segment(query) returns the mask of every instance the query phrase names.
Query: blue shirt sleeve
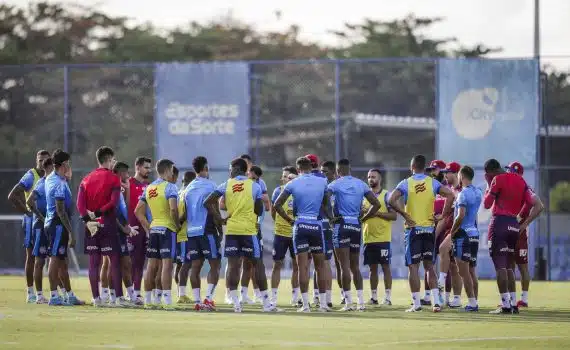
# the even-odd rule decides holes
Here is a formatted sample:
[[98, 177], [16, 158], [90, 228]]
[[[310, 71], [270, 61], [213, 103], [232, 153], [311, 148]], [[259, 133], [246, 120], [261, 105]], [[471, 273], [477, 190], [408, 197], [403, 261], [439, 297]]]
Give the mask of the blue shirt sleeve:
[[147, 188], [146, 186], [142, 194], [139, 198], [139, 200], [145, 202], [146, 204], [147, 200], [146, 202], [146, 195], [148, 186]]
[[66, 190], [67, 192], [66, 183], [62, 180], [60, 180], [55, 182], [54, 187], [54, 198], [57, 200], [65, 200], [66, 196]]
[[467, 205], [467, 197], [464, 191], [461, 191], [458, 195], [457, 199], [456, 200], [457, 206], [461, 206], [466, 207]]
[[35, 193], [37, 195], [41, 195], [41, 192], [46, 190], [43, 189], [44, 186], [43, 185], [44, 182], [42, 181], [43, 182], [38, 181], [34, 187], [33, 189], [33, 193]]
[[126, 203], [124, 196], [125, 195], [121, 193], [119, 203], [119, 208], [120, 212], [124, 219], [127, 219], [128, 217], [128, 213]]
[[281, 188], [279, 187], [275, 188], [275, 189], [272, 194], [271, 201], [273, 203], [275, 203], [276, 200], [279, 196], [281, 192]]
[[254, 182], [252, 187], [252, 191], [253, 199], [255, 200], [262, 199], [262, 191], [261, 186]]
[[287, 183], [283, 189], [284, 192], [290, 195], [293, 194], [295, 184], [295, 180], [291, 181], [292, 182]]
[[260, 178], [258, 183], [261, 189], [262, 193], [262, 194], [266, 194], [267, 192], [267, 188], [266, 184], [263, 179]]
[[222, 196], [224, 196], [226, 191], [227, 183], [227, 181], [221, 184], [217, 187], [216, 192], [217, 192]]
[[177, 187], [173, 184], [172, 183], [168, 183], [165, 188], [165, 195], [167, 199], [172, 199], [170, 198], [178, 199], [178, 191]]
[[396, 190], [398, 190], [402, 195], [403, 196], [407, 196], [408, 192], [408, 186], [407, 179], [404, 179], [397, 185]]
[[366, 196], [367, 193], [372, 192], [372, 191], [367, 183], [361, 180], [361, 185], [363, 196]]
[[19, 182], [19, 184], [23, 187], [26, 192], [30, 190], [32, 188], [34, 181], [34, 177], [31, 170], [28, 170], [22, 177]]
[[440, 189], [442, 185], [440, 182], [434, 179], [433, 182], [433, 187], [434, 195], [440, 194], [439, 193]]
[[389, 204], [389, 199], [391, 194], [392, 193], [388, 191], [385, 193], [384, 200], [384, 201], [386, 205], [387, 209], [391, 209], [392, 208]]
[[326, 190], [326, 191], [330, 192], [334, 194], [336, 190], [337, 181], [336, 180], [327, 185]]

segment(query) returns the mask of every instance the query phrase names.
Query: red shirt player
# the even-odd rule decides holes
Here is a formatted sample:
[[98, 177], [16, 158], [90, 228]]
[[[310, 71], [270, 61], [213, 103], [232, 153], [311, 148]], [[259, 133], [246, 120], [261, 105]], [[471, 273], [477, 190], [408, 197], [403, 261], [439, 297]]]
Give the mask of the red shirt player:
[[117, 297], [122, 299], [122, 280], [120, 266], [120, 253], [116, 208], [120, 198], [121, 185], [120, 178], [111, 170], [115, 162], [114, 153], [110, 147], [100, 147], [96, 153], [99, 167], [87, 175], [80, 184], [77, 202], [77, 208], [85, 223], [96, 219], [102, 225], [94, 235], [89, 230], [85, 229], [85, 253], [89, 255], [89, 276], [94, 306], [102, 304], [99, 293], [99, 277], [102, 255], [111, 257], [111, 271], [112, 285], [116, 292]]
[[[130, 178], [127, 198], [128, 217], [129, 225], [141, 227], [139, 222], [134, 213], [136, 207], [140, 197], [143, 195], [145, 189], [149, 182], [149, 176], [151, 172], [151, 159], [146, 157], [137, 157], [135, 161], [135, 176]], [[147, 243], [147, 237], [145, 233], [133, 236], [129, 236], [127, 243], [129, 248], [129, 252], [132, 262], [132, 275], [135, 292], [138, 298], [142, 300], [141, 292], [141, 288]]]
[[[489, 226], [488, 241], [490, 254], [496, 269], [498, 284], [502, 302], [502, 307], [491, 313], [517, 313], [519, 308], [515, 305], [515, 300], [511, 300], [516, 294], [514, 290], [509, 292], [508, 274], [515, 262], [515, 248], [521, 231], [525, 230], [528, 226], [540, 213], [539, 206], [533, 206], [537, 202], [537, 198], [527, 185], [524, 179], [518, 174], [504, 172], [499, 163], [496, 159], [490, 159], [485, 164], [485, 177], [489, 185], [484, 197], [484, 208], [492, 210], [492, 216]], [[524, 204], [532, 207], [529, 217], [520, 224], [516, 219]]]

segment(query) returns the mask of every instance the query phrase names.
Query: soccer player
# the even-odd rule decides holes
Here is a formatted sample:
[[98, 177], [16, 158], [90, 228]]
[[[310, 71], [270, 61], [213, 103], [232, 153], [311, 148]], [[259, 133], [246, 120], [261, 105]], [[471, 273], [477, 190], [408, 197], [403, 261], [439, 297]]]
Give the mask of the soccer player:
[[111, 171], [115, 163], [114, 151], [110, 147], [102, 146], [96, 152], [98, 168], [91, 172], [81, 181], [77, 199], [77, 209], [86, 225], [85, 236], [85, 253], [89, 255], [89, 277], [94, 306], [103, 306], [99, 290], [100, 269], [103, 256], [110, 258], [111, 278], [110, 285], [115, 289], [118, 306], [129, 306], [122, 294], [122, 280], [120, 264], [120, 248], [117, 236], [118, 230], [116, 208], [119, 202], [121, 193], [121, 179]]
[[[327, 189], [330, 194], [335, 196], [334, 211], [335, 216], [340, 218], [339, 223], [335, 225], [334, 230], [333, 242], [341, 268], [342, 282], [346, 303], [341, 311], [354, 311], [351, 290], [351, 274], [357, 293], [357, 310], [362, 312], [365, 308], [364, 303], [363, 284], [359, 261], [362, 236], [361, 222], [365, 222], [373, 217], [380, 208], [380, 203], [367, 184], [361, 180], [351, 176], [350, 169], [350, 163], [348, 159], [342, 159], [337, 162], [337, 173], [339, 178], [328, 185]], [[361, 204], [365, 198], [371, 205], [367, 212], [361, 217]]]
[[[383, 271], [385, 292], [384, 298], [382, 304], [387, 305], [392, 305], [391, 300], [392, 277], [390, 268], [391, 258], [391, 240], [392, 222], [397, 219], [397, 215], [388, 205], [389, 192], [381, 187], [382, 175], [379, 169], [372, 169], [367, 173], [368, 183], [374, 195], [378, 200], [380, 204], [380, 209], [375, 213], [373, 217], [362, 224], [362, 228], [364, 248], [364, 264], [369, 266], [370, 270], [370, 278], [371, 294], [370, 304], [374, 305], [378, 305], [378, 266], [380, 265]], [[362, 200], [362, 216], [370, 209], [370, 203], [366, 200]]]
[[[428, 281], [432, 296], [433, 312], [441, 312], [439, 297], [439, 291], [437, 287], [437, 280], [433, 263], [435, 247], [434, 206], [435, 196], [439, 194], [446, 198], [443, 212], [449, 212], [453, 199], [453, 194], [449, 188], [442, 186], [440, 182], [430, 177], [425, 175], [426, 159], [424, 155], [415, 155], [411, 161], [412, 176], [401, 181], [395, 190], [390, 193], [389, 205], [405, 219], [405, 241], [406, 247], [405, 262], [409, 270], [409, 282], [412, 295], [413, 305], [407, 312], [416, 312], [422, 310], [420, 299], [419, 263], [423, 262], [424, 269], [428, 271]], [[399, 200], [403, 197], [405, 204], [405, 208], [401, 207]]]
[[[326, 299], [326, 283], [325, 276], [324, 238], [322, 230], [322, 220], [319, 216], [322, 207], [328, 219], [335, 221], [327, 204], [329, 195], [326, 191], [327, 183], [325, 179], [311, 174], [312, 169], [310, 160], [305, 157], [297, 158], [296, 165], [300, 176], [287, 184], [276, 200], [274, 206], [277, 213], [287, 222], [293, 225], [293, 243], [298, 266], [299, 280], [303, 305], [297, 312], [310, 312], [308, 289], [309, 285], [309, 254], [311, 254], [317, 274], [321, 301]], [[293, 197], [296, 213], [295, 220], [289, 216], [283, 207], [289, 196]], [[318, 311], [327, 312], [332, 311], [325, 303], [321, 303]]]
[[226, 275], [226, 282], [234, 308], [235, 313], [242, 311], [237, 292], [240, 276], [241, 257], [254, 265], [255, 276], [263, 297], [263, 312], [270, 312], [280, 311], [270, 301], [267, 291], [267, 282], [260, 273], [260, 269], [255, 268], [261, 256], [261, 245], [258, 237], [257, 220], [263, 211], [263, 206], [261, 188], [257, 183], [246, 176], [247, 168], [247, 163], [244, 159], [238, 158], [231, 161], [230, 166], [230, 179], [223, 183], [213, 192], [209, 195], [204, 203], [217, 225], [223, 225], [226, 220], [222, 219], [218, 209], [218, 199], [224, 196], [229, 217], [227, 219], [227, 232], [225, 238], [225, 255], [228, 259], [228, 267]]
[[[530, 282], [530, 276], [528, 268], [528, 232], [526, 230], [520, 232], [515, 249], [515, 261], [520, 273], [521, 279], [521, 299], [515, 304], [519, 307], [528, 307], [528, 294]], [[524, 169], [521, 163], [517, 162], [511, 162], [506, 168], [507, 172], [515, 173], [521, 176], [524, 174]], [[520, 223], [528, 217], [531, 209], [528, 205], [525, 205], [517, 217], [517, 221]], [[513, 274], [509, 274], [509, 283], [511, 286], [516, 283], [514, 273], [514, 267], [512, 268]], [[512, 289], [516, 288], [516, 284]]]
[[[66, 179], [65, 175], [71, 169], [70, 160], [70, 155], [65, 152], [61, 151], [53, 154], [53, 158], [55, 169], [45, 180], [46, 211], [44, 228], [47, 234], [50, 238], [50, 259], [48, 269], [48, 274], [51, 294], [49, 304], [54, 306], [69, 305], [79, 305], [83, 304], [74, 294], [71, 288], [66, 260], [68, 248], [74, 247], [75, 241], [72, 231], [70, 216], [72, 202], [71, 197], [71, 192]], [[67, 292], [67, 302], [58, 292], [58, 285], [60, 281]]]
[[[334, 256], [337, 284], [341, 292], [341, 304], [345, 304], [344, 291], [342, 287], [342, 282], [340, 265], [338, 261], [338, 258], [334, 250], [333, 239], [333, 230], [327, 218], [323, 214], [323, 230], [325, 237], [325, 256], [328, 270], [331, 270], [331, 261]], [[336, 179], [336, 164], [332, 161], [324, 161], [321, 165], [320, 170], [327, 180], [328, 185], [329, 184]], [[328, 283], [326, 294], [328, 307], [332, 307], [332, 270]], [[331, 209], [334, 204], [334, 196], [331, 194], [329, 204]]]
[[468, 298], [468, 304], [464, 310], [468, 312], [478, 312], [478, 304], [474, 286], [476, 284], [474, 271], [476, 267], [477, 258], [479, 243], [479, 232], [477, 226], [477, 218], [478, 212], [482, 199], [482, 194], [480, 190], [471, 184], [474, 176], [474, 170], [468, 166], [464, 166], [460, 169], [459, 178], [462, 188], [457, 197], [455, 205], [455, 213], [450, 235], [453, 240], [453, 255], [458, 266], [460, 275]]
[[44, 176], [37, 182], [33, 189], [32, 193], [28, 198], [26, 203], [33, 213], [33, 234], [34, 238], [33, 247], [33, 255], [35, 259], [34, 268], [34, 282], [36, 289], [36, 304], [47, 304], [48, 301], [43, 294], [43, 268], [45, 264], [45, 260], [48, 255], [49, 243], [49, 238], [44, 229], [46, 209], [45, 180], [47, 176], [51, 174], [53, 170], [53, 161], [50, 157], [43, 160], [41, 167], [44, 172]]
[[[292, 262], [292, 274], [291, 278], [292, 294], [291, 304], [297, 307], [300, 296], [300, 292], [298, 276], [298, 267], [295, 259], [292, 235], [292, 228], [290, 224], [283, 219], [280, 215], [276, 215], [276, 210], [272, 206], [271, 214], [275, 224], [274, 228], [273, 255], [274, 264], [273, 265], [271, 280], [272, 296], [272, 302], [277, 305], [278, 295], [278, 288], [280, 283], [281, 271], [286, 254], [289, 252]], [[292, 174], [296, 177], [298, 173], [295, 167], [291, 166], [287, 166], [282, 169], [282, 175], [281, 179], [282, 185], [276, 188], [272, 195], [272, 202], [274, 204], [279, 195], [283, 190], [284, 186], [293, 179]], [[293, 203], [291, 195], [283, 204], [283, 208], [289, 217], [294, 217], [293, 212]]]
[[182, 182], [182, 188], [178, 194], [178, 210], [181, 220], [182, 225], [177, 235], [177, 259], [175, 271], [175, 281], [178, 286], [178, 297], [177, 304], [182, 305], [191, 303], [191, 299], [187, 296], [186, 289], [189, 271], [191, 266], [189, 257], [187, 255], [187, 228], [188, 230], [185, 214], [185, 205], [184, 200], [188, 186], [196, 177], [196, 173], [193, 171], [185, 171]]
[[[452, 240], [450, 234], [453, 223], [453, 212], [446, 213], [442, 211], [436, 226], [436, 243], [441, 236], [439, 247], [436, 247], [436, 251], [438, 251], [440, 259], [440, 270], [438, 282], [438, 287], [440, 291], [440, 303], [447, 305], [451, 308], [456, 308], [461, 307], [461, 288], [462, 290], [461, 278], [452, 252], [453, 248]], [[440, 170], [444, 175], [447, 184], [451, 189], [455, 198], [462, 189], [459, 180], [458, 174], [461, 168], [460, 164], [456, 162], [449, 162], [444, 170]], [[450, 292], [452, 288], [455, 296], [450, 302]], [[442, 293], [445, 285], [445, 298], [442, 299]], [[451, 280], [447, 277], [451, 275]], [[448, 279], [450, 283], [447, 283]]]
[[[488, 240], [489, 250], [496, 270], [498, 287], [501, 297], [502, 307], [490, 312], [496, 314], [504, 314], [519, 313], [516, 304], [516, 294], [513, 285], [509, 286], [508, 274], [512, 274], [515, 257], [515, 249], [520, 231], [524, 231], [532, 221], [538, 217], [543, 208], [542, 202], [528, 187], [523, 178], [517, 174], [511, 173], [505, 173], [496, 159], [490, 159], [485, 162], [485, 177], [488, 183], [488, 188], [485, 193], [483, 202], [486, 209], [492, 209], [492, 216], [489, 226]], [[519, 224], [516, 218], [525, 204], [532, 207], [528, 217]]]
[[[190, 279], [196, 311], [204, 310], [211, 311], [215, 310], [214, 295], [219, 278], [221, 263], [220, 244], [222, 231], [216, 225], [212, 216], [204, 205], [204, 201], [216, 190], [216, 186], [209, 178], [209, 170], [207, 159], [201, 156], [194, 158], [192, 164], [197, 176], [188, 186], [183, 199], [183, 212], [179, 215], [184, 215], [187, 226], [187, 233], [186, 255], [191, 265]], [[206, 297], [201, 303], [201, 280], [200, 273], [206, 259], [211, 267], [207, 277], [207, 290]]]
[[36, 303], [36, 295], [33, 286], [34, 281], [33, 277], [34, 273], [34, 257], [32, 253], [33, 245], [32, 229], [33, 219], [31, 210], [26, 204], [27, 200], [30, 196], [35, 185], [44, 174], [41, 165], [43, 160], [50, 157], [50, 152], [43, 150], [39, 150], [36, 155], [36, 166], [28, 170], [10, 192], [7, 199], [15, 206], [17, 210], [23, 214], [22, 226], [24, 233], [24, 247], [26, 251], [25, 272], [27, 287], [27, 303]]
[[[129, 179], [129, 188], [127, 200], [128, 214], [128, 222], [131, 227], [141, 227], [140, 223], [136, 217], [134, 211], [141, 196], [143, 195], [145, 187], [148, 185], [151, 172], [151, 159], [146, 157], [137, 157], [135, 161], [135, 175]], [[148, 238], [146, 233], [127, 237], [127, 243], [132, 263], [132, 274], [133, 283], [138, 302], [142, 302], [141, 287]]]

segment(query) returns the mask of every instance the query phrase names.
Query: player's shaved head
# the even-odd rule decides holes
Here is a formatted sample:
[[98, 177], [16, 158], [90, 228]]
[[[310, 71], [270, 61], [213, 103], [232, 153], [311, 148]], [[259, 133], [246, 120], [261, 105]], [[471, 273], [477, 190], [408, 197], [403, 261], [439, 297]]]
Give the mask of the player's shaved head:
[[472, 181], [474, 177], [474, 170], [469, 166], [463, 166], [460, 170], [461, 177], [470, 181]]
[[412, 158], [410, 166], [412, 171], [416, 173], [422, 173], [425, 171], [426, 165], [426, 157], [423, 155], [416, 155]]
[[114, 173], [124, 172], [128, 171], [129, 167], [126, 163], [122, 162], [118, 162], [114, 165], [113, 170]]
[[230, 169], [231, 177], [235, 177], [239, 175], [245, 175], [248, 169], [248, 163], [242, 158], [237, 158], [233, 160], [232, 160], [230, 164]]
[[498, 160], [496, 159], [490, 159], [485, 162], [484, 167], [485, 173], [490, 173], [490, 174], [503, 172], [502, 171], [502, 168]]
[[339, 175], [340, 176], [345, 176], [350, 174], [350, 161], [347, 159], [340, 159], [337, 163], [337, 172]]
[[156, 170], [159, 175], [164, 175], [168, 172], [171, 171], [173, 166], [174, 166], [174, 162], [168, 159], [160, 159], [156, 164]]
[[114, 156], [114, 152], [112, 148], [105, 146], [101, 146], [96, 152], [96, 157], [99, 164], [100, 165], [102, 165], [110, 161], [111, 161]]
[[299, 172], [309, 172], [312, 170], [312, 166], [311, 162], [308, 158], [304, 157], [299, 157], [296, 161], [296, 166]]

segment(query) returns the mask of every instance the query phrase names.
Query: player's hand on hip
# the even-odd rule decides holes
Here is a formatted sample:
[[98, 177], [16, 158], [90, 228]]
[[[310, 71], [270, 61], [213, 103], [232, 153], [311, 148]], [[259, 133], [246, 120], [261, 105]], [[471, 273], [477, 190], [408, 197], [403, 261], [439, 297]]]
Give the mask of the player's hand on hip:
[[128, 235], [131, 236], [135, 236], [139, 234], [139, 226], [128, 226], [129, 231]]
[[74, 248], [75, 246], [75, 239], [73, 238], [73, 234], [70, 233], [70, 238], [68, 242], [68, 247], [70, 248]]
[[87, 214], [88, 214], [91, 220], [95, 220], [97, 217], [94, 212], [87, 210]]
[[412, 227], [416, 226], [416, 222], [410, 217], [408, 215], [405, 219], [405, 222], [408, 227]]

